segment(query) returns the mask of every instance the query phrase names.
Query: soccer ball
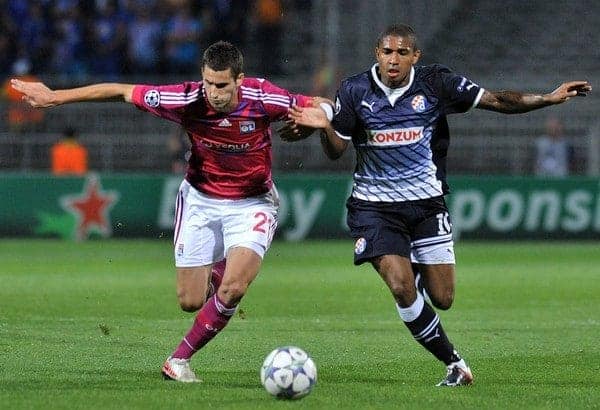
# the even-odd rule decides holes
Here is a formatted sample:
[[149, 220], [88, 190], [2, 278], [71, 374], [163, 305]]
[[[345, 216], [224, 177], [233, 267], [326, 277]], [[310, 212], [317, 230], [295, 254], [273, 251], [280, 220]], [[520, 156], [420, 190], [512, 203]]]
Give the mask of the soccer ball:
[[305, 351], [295, 346], [288, 346], [275, 349], [266, 357], [261, 368], [260, 374], [261, 382], [269, 394], [278, 398], [285, 399], [299, 399], [309, 394], [316, 383], [317, 377], [317, 370], [313, 361]]

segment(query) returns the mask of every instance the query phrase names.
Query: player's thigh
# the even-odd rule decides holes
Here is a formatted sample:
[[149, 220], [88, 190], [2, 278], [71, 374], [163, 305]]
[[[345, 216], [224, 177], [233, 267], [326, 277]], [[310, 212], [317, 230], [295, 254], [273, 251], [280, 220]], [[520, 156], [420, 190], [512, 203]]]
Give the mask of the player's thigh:
[[177, 284], [176, 282], [177, 295], [181, 308], [186, 311], [194, 311], [200, 308], [204, 303], [206, 298], [212, 265], [195, 267], [180, 267], [176, 268], [177, 276]]
[[272, 191], [264, 195], [239, 201], [228, 205], [224, 212], [224, 216], [222, 220], [223, 228], [223, 242], [227, 260], [224, 276], [218, 293], [225, 303], [237, 303], [244, 295], [248, 286], [256, 277], [260, 268], [264, 255], [269, 248], [277, 225], [277, 205], [276, 192]]
[[453, 303], [455, 283], [455, 260], [451, 221], [443, 196], [420, 201], [415, 205], [419, 215], [418, 221], [414, 226], [414, 232], [411, 244], [411, 260], [419, 266], [424, 286], [434, 306], [443, 309], [448, 309]]
[[223, 259], [224, 251], [221, 220], [222, 216], [221, 202], [205, 196], [190, 186], [187, 181], [183, 181], [177, 196], [174, 237], [174, 247], [175, 267], [180, 268], [192, 268], [211, 264], [216, 261]]
[[355, 239], [354, 258], [354, 264], [358, 265], [372, 260], [383, 255], [396, 255], [407, 258], [411, 256], [411, 240], [408, 226], [406, 225], [405, 210], [400, 207], [392, 210], [390, 204], [372, 203], [351, 198], [347, 202], [348, 209], [347, 220], [351, 236]]
[[419, 264], [418, 266], [424, 286], [434, 306], [441, 309], [449, 309], [453, 303], [455, 290], [455, 265], [451, 264], [432, 264], [434, 265]]
[[383, 255], [373, 258], [371, 262], [375, 269], [386, 284], [393, 296], [400, 306], [405, 307], [410, 306], [414, 301], [416, 297], [416, 291], [411, 262], [409, 258], [404, 256], [387, 254], [389, 255]]
[[221, 285], [230, 286], [235, 283], [239, 283], [248, 285], [255, 279], [259, 272], [262, 262], [262, 258], [253, 250], [240, 245], [229, 249], [227, 256], [227, 262], [224, 275]]
[[445, 201], [443, 197], [438, 197], [419, 201], [413, 204], [415, 217], [410, 223], [412, 232], [411, 237], [411, 251], [413, 259], [418, 263], [433, 264], [440, 264], [454, 263], [454, 257], [452, 227], [450, 216]]
[[234, 306], [241, 300], [246, 293], [249, 286], [258, 274], [262, 263], [262, 258], [255, 250], [242, 246], [236, 246], [230, 248], [227, 254], [227, 261], [223, 278], [218, 290], [218, 295], [222, 302], [229, 306]]
[[[222, 211], [224, 215], [222, 218], [223, 236], [223, 242], [225, 253], [229, 255], [230, 249], [238, 247], [243, 247], [253, 250], [261, 259], [270, 247], [277, 225], [277, 205], [272, 197], [272, 192], [261, 196], [238, 201], [234, 203], [224, 206]], [[229, 264], [229, 256], [227, 256], [228, 264]]]

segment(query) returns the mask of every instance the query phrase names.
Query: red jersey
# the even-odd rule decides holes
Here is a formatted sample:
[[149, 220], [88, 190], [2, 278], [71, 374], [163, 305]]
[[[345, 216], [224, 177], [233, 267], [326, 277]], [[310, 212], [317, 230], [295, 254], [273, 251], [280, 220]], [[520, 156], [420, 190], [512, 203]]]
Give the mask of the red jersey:
[[147, 85], [137, 85], [133, 92], [133, 103], [139, 108], [179, 124], [186, 130], [191, 142], [191, 154], [185, 179], [194, 187], [205, 194], [221, 198], [238, 199], [256, 196], [268, 192], [272, 186], [272, 149], [270, 123], [287, 119], [288, 109], [294, 104], [301, 106], [310, 106], [312, 101], [310, 97], [291, 93], [263, 79], [245, 77], [238, 91], [239, 104], [232, 112], [222, 113], [215, 111], [208, 102], [202, 82], [186, 82], [181, 84], [157, 86]]

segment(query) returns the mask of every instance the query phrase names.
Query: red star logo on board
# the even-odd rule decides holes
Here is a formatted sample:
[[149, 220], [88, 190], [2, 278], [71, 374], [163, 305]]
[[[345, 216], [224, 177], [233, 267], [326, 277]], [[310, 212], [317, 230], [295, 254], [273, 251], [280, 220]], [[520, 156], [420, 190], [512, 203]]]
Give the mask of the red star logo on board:
[[96, 176], [92, 176], [87, 179], [83, 194], [76, 196], [70, 196], [64, 197], [61, 201], [63, 206], [77, 218], [76, 238], [81, 240], [87, 238], [91, 231], [95, 231], [104, 237], [109, 237], [112, 231], [110, 221], [108, 214], [110, 209], [118, 199], [118, 194], [113, 191], [103, 191], [99, 180]]

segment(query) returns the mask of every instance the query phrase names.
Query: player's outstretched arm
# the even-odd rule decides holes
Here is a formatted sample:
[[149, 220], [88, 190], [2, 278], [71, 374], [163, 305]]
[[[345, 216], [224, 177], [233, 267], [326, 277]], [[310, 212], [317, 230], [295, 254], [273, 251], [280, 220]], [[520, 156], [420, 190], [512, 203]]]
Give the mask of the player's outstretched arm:
[[[339, 137], [331, 125], [330, 120], [326, 111], [326, 107], [319, 106], [319, 108], [313, 107], [293, 107], [290, 111], [290, 118], [298, 125], [314, 128], [322, 129], [321, 138], [321, 142], [324, 152], [332, 160], [338, 159], [348, 147], [348, 141]], [[333, 116], [333, 110], [329, 115]]]
[[349, 143], [350, 142], [339, 137], [332, 126], [329, 125], [322, 129], [321, 138], [321, 143], [323, 150], [327, 157], [333, 160], [340, 158], [347, 148]]
[[[286, 121], [284, 126], [277, 130], [278, 134], [280, 135], [281, 139], [287, 142], [293, 142], [305, 139], [312, 135], [317, 127], [307, 125], [303, 125], [295, 121], [290, 113], [289, 119]], [[316, 96], [312, 98], [312, 107], [315, 108], [329, 109], [330, 113], [333, 114], [333, 101], [323, 97]], [[296, 114], [302, 111], [301, 110], [295, 109]], [[295, 111], [293, 107], [291, 111]]]
[[529, 94], [516, 91], [485, 91], [476, 107], [479, 108], [508, 114], [523, 113], [552, 105], [563, 103], [576, 96], [584, 96], [593, 89], [587, 81], [571, 81], [562, 84], [552, 92], [547, 94]]
[[57, 90], [52, 90], [43, 83], [39, 82], [27, 82], [16, 79], [11, 79], [11, 86], [17, 91], [23, 94], [22, 99], [31, 105], [32, 107], [41, 108], [51, 107], [74, 102], [95, 101], [120, 101], [131, 102], [134, 85], [117, 83], [104, 83], [69, 89]]

